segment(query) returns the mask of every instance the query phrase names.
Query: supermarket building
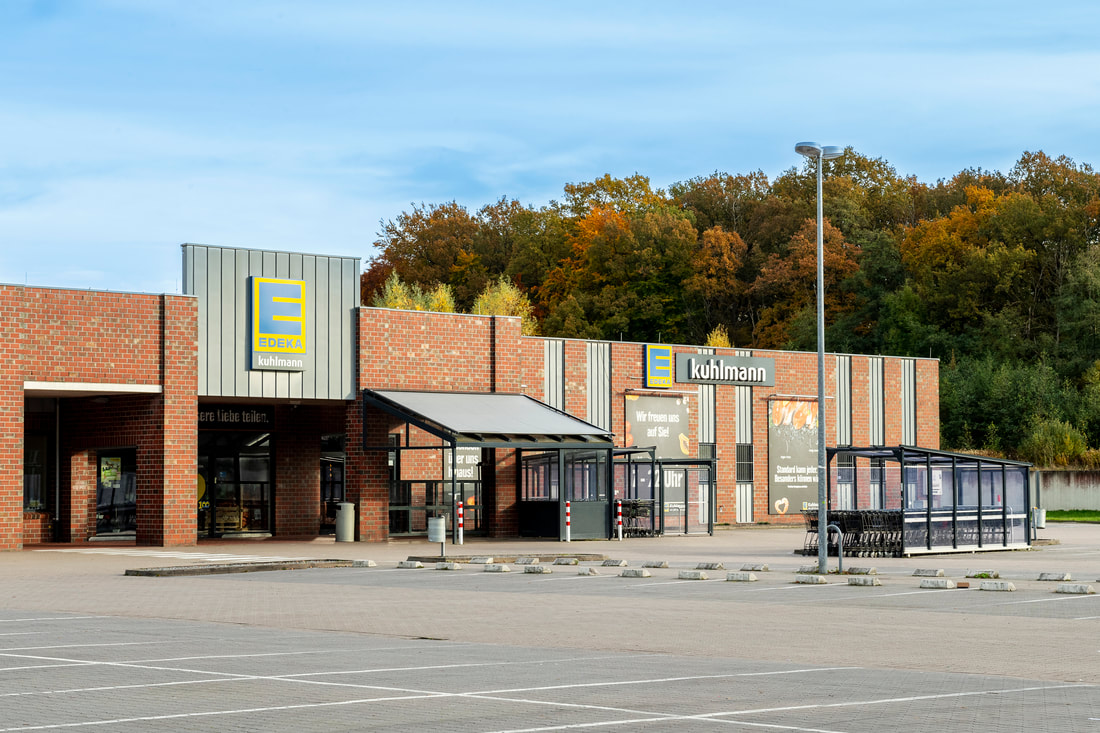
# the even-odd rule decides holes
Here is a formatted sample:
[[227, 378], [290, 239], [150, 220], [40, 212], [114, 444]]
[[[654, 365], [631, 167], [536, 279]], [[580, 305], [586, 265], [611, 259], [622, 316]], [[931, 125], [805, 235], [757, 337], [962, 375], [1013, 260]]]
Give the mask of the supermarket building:
[[[425, 533], [427, 517], [445, 515], [450, 528], [461, 504], [466, 532], [494, 537], [562, 537], [568, 501], [573, 538], [612, 536], [617, 499], [645, 508], [633, 528], [642, 533], [704, 533], [717, 524], [802, 522], [799, 510], [816, 502], [817, 354], [522, 336], [519, 318], [404, 311], [359, 307], [359, 259], [186, 244], [182, 246], [184, 295], [150, 294], [0, 285], [0, 302], [8, 334], [0, 348], [0, 550], [48, 542], [126, 540], [153, 546], [191, 545], [206, 537], [310, 538], [334, 530], [334, 512], [354, 507], [354, 540], [373, 541]], [[938, 448], [938, 360], [827, 353], [824, 411], [828, 445], [915, 445]], [[872, 484], [869, 490], [884, 495], [894, 487]], [[839, 502], [857, 502], [834, 485]], [[859, 496], [861, 507], [884, 500]]]

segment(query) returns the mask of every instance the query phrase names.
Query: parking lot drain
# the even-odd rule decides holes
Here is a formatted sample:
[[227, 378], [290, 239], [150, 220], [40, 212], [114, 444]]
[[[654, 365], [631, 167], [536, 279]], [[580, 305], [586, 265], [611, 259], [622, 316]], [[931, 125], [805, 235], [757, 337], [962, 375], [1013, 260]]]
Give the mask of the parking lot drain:
[[947, 589], [956, 588], [956, 583], [952, 580], [945, 578], [925, 578], [921, 580], [919, 587], [923, 589]]
[[1000, 577], [998, 571], [994, 570], [967, 570], [965, 577], [975, 579], [996, 579]]
[[643, 564], [643, 568], [668, 568], [668, 564], [667, 561], [645, 561]]
[[510, 572], [511, 568], [507, 564], [495, 563], [489, 563], [484, 566], [484, 572]]
[[637, 577], [646, 578], [651, 577], [651, 573], [644, 568], [636, 569], [627, 568], [622, 570], [620, 577]]
[[797, 584], [823, 584], [827, 583], [826, 579], [820, 575], [810, 575], [800, 574], [795, 576], [794, 582]]
[[610, 559], [603, 561], [602, 566], [605, 567], [626, 567], [628, 564], [626, 560], [617, 560]]
[[461, 569], [461, 564], [454, 562], [438, 562], [435, 566], [435, 570], [446, 570], [453, 571]]
[[1007, 581], [997, 580], [989, 580], [987, 581], [981, 581], [979, 589], [985, 591], [1015, 591], [1016, 589], [1013, 583]]
[[398, 563], [397, 567], [403, 569], [417, 569], [425, 567], [420, 561], [410, 560], [403, 560]]
[[577, 558], [571, 557], [559, 557], [554, 560], [554, 565], [565, 565], [574, 566], [578, 564]]
[[736, 582], [750, 582], [757, 581], [757, 577], [751, 572], [728, 572], [726, 578], [727, 581]]
[[864, 576], [854, 576], [848, 578], [848, 585], [853, 586], [881, 586], [882, 584], [880, 580], [876, 577]]
[[914, 571], [913, 576], [916, 577], [944, 577], [944, 569], [935, 569], [919, 568]]
[[1067, 582], [1072, 580], [1070, 573], [1056, 573], [1044, 572], [1039, 575], [1038, 580], [1040, 581]]
[[1055, 592], [1057, 593], [1072, 594], [1095, 594], [1095, 590], [1092, 585], [1084, 584], [1063, 583], [1058, 585]]
[[877, 568], [873, 567], [851, 567], [845, 573], [849, 575], [877, 575]]
[[550, 567], [541, 565], [529, 565], [524, 567], [524, 573], [531, 574], [547, 574], [552, 573], [552, 569]]
[[685, 580], [707, 580], [708, 576], [702, 570], [697, 569], [693, 570], [680, 570], [678, 574], [678, 579]]
[[766, 564], [761, 564], [746, 564], [741, 567], [741, 571], [752, 572], [768, 572], [770, 567]]

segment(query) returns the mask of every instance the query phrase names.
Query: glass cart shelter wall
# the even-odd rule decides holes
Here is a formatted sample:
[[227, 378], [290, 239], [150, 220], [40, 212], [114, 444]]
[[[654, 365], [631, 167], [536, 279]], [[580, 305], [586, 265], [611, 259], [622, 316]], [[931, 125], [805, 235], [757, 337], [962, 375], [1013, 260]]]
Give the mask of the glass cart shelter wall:
[[[840, 526], [845, 535], [846, 554], [908, 555], [926, 553], [965, 552], [1027, 548], [1030, 543], [1030, 464], [1020, 462], [907, 446], [887, 447], [838, 447], [829, 449], [829, 521]], [[883, 546], [881, 532], [889, 532], [888, 546]]]
[[[0, 302], [6, 329], [0, 357], [0, 549], [18, 549], [25, 543], [46, 541], [81, 542], [103, 534], [126, 535], [144, 545], [178, 545], [194, 543], [193, 511], [195, 439], [196, 302], [190, 297], [11, 286], [0, 286]], [[104, 462], [113, 476], [117, 466], [117, 493], [98, 491], [100, 459], [109, 455], [119, 462]]]

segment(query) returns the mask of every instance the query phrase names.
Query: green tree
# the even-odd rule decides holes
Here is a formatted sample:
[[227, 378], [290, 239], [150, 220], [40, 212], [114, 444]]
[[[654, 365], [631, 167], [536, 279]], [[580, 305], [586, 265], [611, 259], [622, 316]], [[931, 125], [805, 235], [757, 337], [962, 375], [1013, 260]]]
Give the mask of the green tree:
[[521, 330], [524, 335], [537, 335], [538, 325], [534, 317], [532, 304], [525, 294], [518, 288], [508, 281], [504, 276], [500, 276], [497, 280], [489, 284], [476, 298], [471, 312], [475, 314], [484, 314], [514, 316], [521, 317]]

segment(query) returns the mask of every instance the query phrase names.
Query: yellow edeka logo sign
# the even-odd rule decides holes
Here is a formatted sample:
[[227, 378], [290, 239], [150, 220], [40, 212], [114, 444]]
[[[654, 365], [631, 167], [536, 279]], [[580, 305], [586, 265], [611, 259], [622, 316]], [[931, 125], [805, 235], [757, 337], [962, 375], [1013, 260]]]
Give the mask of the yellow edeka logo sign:
[[251, 277], [250, 281], [251, 293], [251, 368], [255, 370], [304, 371], [307, 351], [307, 339], [305, 325], [305, 281], [259, 277]]
[[659, 345], [647, 344], [645, 354], [645, 386], [649, 388], [669, 388], [673, 386], [674, 379], [672, 346], [666, 345]]

